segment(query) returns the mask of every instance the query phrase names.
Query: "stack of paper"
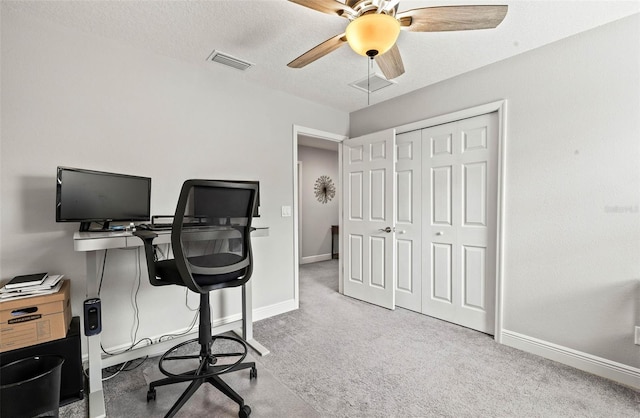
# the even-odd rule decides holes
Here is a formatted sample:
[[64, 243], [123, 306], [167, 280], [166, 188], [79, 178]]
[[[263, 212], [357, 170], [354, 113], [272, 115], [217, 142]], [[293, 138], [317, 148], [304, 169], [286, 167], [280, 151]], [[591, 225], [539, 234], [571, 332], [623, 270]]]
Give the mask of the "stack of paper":
[[[0, 289], [0, 301], [8, 300], [12, 300], [29, 297], [56, 293], [61, 288], [63, 275], [48, 275], [45, 273], [41, 273], [37, 275], [19, 276], [13, 279]], [[32, 276], [32, 280], [14, 280], [29, 276]], [[44, 280], [34, 276], [39, 276], [44, 274]]]

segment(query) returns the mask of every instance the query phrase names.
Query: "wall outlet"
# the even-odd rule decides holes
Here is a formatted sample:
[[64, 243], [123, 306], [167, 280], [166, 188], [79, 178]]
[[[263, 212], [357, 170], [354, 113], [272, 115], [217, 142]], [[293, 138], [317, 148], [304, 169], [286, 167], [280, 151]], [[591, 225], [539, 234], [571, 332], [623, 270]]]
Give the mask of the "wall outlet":
[[282, 217], [290, 217], [292, 214], [291, 210], [291, 206], [282, 206], [281, 211]]
[[634, 342], [636, 345], [640, 345], [640, 326], [635, 326], [635, 335]]

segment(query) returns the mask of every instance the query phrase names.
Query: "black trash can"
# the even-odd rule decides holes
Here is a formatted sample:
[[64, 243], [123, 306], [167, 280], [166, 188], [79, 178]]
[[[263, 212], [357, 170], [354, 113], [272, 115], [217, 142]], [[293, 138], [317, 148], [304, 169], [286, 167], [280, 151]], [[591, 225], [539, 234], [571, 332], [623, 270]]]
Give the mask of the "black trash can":
[[58, 356], [44, 355], [22, 359], [0, 367], [0, 417], [5, 418], [20, 418], [42, 416], [49, 416], [58, 417], [61, 378], [61, 368], [65, 358]]

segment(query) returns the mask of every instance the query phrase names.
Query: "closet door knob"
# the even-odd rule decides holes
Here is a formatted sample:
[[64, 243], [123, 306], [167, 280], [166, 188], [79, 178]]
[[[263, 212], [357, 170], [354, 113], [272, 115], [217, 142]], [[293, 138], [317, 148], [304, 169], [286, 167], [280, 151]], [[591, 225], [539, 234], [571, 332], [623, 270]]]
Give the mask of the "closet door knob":
[[438, 236], [441, 236], [445, 234], [443, 233], [445, 232], [440, 231], [436, 232], [437, 237]]
[[392, 232], [392, 228], [391, 227], [387, 227], [384, 229], [379, 229], [380, 233], [381, 232], [391, 233]]

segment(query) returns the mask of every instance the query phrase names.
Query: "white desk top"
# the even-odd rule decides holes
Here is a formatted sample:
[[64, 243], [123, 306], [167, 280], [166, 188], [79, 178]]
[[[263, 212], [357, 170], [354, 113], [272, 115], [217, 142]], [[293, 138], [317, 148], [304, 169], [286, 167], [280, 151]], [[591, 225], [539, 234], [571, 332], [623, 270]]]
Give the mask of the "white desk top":
[[[84, 232], [76, 231], [73, 236], [74, 242], [74, 251], [93, 251], [114, 248], [119, 248], [138, 247], [143, 245], [142, 240], [134, 235], [131, 231], [88, 232]], [[157, 231], [150, 231], [159, 235], [154, 240], [154, 244], [165, 244], [170, 243], [171, 230], [161, 230]], [[264, 237], [269, 236], [269, 227], [256, 227], [250, 236], [255, 237]]]
[[132, 232], [128, 231], [117, 231], [95, 232], [82, 232], [78, 231], [74, 233], [73, 239], [76, 240], [92, 239], [107, 238], [128, 237], [132, 236]]

